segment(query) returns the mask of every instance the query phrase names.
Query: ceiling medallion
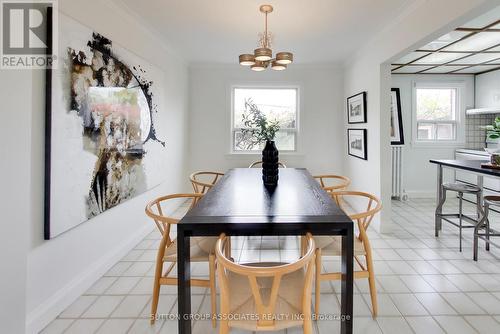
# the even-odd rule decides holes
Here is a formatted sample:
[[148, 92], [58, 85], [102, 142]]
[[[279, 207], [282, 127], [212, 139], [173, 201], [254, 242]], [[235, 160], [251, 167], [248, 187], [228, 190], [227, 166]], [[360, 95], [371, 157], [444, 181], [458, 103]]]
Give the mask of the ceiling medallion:
[[255, 49], [253, 54], [241, 54], [239, 57], [239, 64], [245, 66], [250, 66], [251, 69], [255, 71], [263, 71], [270, 66], [274, 70], [285, 70], [289, 64], [293, 63], [293, 54], [290, 52], [277, 52], [274, 59], [271, 47], [271, 35], [268, 31], [268, 24], [267, 15], [273, 11], [273, 7], [270, 5], [260, 5], [260, 11], [265, 14], [265, 30], [263, 34], [261, 34], [259, 42], [259, 48]]

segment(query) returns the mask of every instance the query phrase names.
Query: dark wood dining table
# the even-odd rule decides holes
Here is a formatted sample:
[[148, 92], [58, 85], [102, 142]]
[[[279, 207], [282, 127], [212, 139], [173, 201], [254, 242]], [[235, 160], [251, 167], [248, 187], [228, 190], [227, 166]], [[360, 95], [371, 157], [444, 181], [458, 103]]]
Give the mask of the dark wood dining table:
[[190, 238], [197, 236], [218, 236], [222, 233], [231, 236], [300, 236], [309, 232], [313, 235], [340, 235], [342, 239], [341, 269], [342, 273], [341, 292], [341, 333], [352, 333], [353, 317], [353, 277], [354, 233], [353, 222], [338, 206], [305, 168], [280, 168], [278, 186], [273, 189], [268, 189], [263, 185], [261, 168], [236, 168], [228, 171], [182, 219], [177, 226], [178, 258], [178, 298], [179, 334], [190, 334], [192, 322], [190, 276]]

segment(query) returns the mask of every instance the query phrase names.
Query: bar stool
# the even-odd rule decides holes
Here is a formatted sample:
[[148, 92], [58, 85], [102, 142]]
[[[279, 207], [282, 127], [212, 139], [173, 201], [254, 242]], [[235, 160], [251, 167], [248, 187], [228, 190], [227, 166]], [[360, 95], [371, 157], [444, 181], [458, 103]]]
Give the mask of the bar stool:
[[500, 207], [500, 196], [492, 196], [484, 196], [483, 200], [484, 202], [484, 210], [482, 218], [476, 226], [474, 230], [473, 253], [473, 257], [474, 261], [477, 261], [478, 255], [478, 240], [479, 238], [485, 241], [486, 245], [486, 250], [489, 251], [489, 247], [490, 243], [497, 247], [500, 247], [500, 245], [490, 242], [490, 237], [493, 236], [495, 237], [500, 236], [500, 232], [490, 229], [490, 225], [488, 216], [489, 214], [489, 209], [490, 205]]
[[[479, 221], [482, 213], [481, 203], [482, 191], [480, 187], [473, 185], [461, 183], [444, 183], [441, 187], [441, 193], [442, 195], [436, 209], [436, 217], [446, 221], [451, 224], [459, 228], [459, 251], [462, 252], [462, 228], [475, 228]], [[446, 195], [447, 191], [451, 191], [457, 193], [459, 198], [459, 213], [450, 213], [442, 214], [442, 208], [446, 200]], [[463, 214], [463, 194], [476, 194], [477, 210], [477, 218], [475, 219], [467, 215]], [[438, 223], [436, 219], [435, 230], [435, 236], [439, 237], [439, 232], [442, 228], [442, 223]], [[458, 218], [458, 224], [450, 219], [451, 218]], [[471, 224], [464, 226], [463, 223], [464, 220]]]

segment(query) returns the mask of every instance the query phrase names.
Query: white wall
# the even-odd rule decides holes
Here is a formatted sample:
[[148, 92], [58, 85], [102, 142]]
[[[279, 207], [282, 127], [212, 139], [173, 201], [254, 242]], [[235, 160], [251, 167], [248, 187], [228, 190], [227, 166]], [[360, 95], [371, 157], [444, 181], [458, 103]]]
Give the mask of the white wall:
[[[346, 156], [344, 168], [348, 177], [352, 180], [351, 188], [360, 190], [371, 193], [381, 198], [385, 208], [390, 207], [390, 200], [384, 196], [381, 188], [383, 184], [381, 180], [383, 173], [390, 169], [390, 158], [386, 156], [382, 157], [381, 141], [384, 139], [389, 140], [389, 128], [386, 115], [378, 113], [382, 102], [380, 92], [384, 90], [381, 86], [383, 82], [380, 78], [382, 74], [382, 67], [378, 64], [367, 64], [361, 63], [356, 66], [347, 68], [345, 75], [345, 98], [363, 91], [367, 91], [367, 124], [356, 124], [348, 125], [349, 128], [367, 128], [367, 160], [363, 160], [350, 156]], [[376, 216], [373, 225], [377, 230], [381, 230], [379, 222], [381, 216]], [[347, 125], [347, 116], [345, 116], [344, 121]]]
[[[474, 107], [474, 75], [401, 75], [396, 74], [391, 76], [391, 88], [399, 88], [400, 90], [403, 125], [403, 130], [405, 137], [405, 143], [403, 151], [403, 190], [408, 194], [410, 198], [425, 197], [434, 197], [436, 192], [436, 167], [428, 162], [431, 159], [453, 159], [455, 149], [465, 147], [465, 144], [461, 144], [454, 147], [440, 145], [438, 144], [428, 145], [424, 147], [412, 144], [412, 106], [413, 82], [421, 80], [428, 82], [449, 82], [464, 83], [465, 89], [461, 91], [465, 109]], [[461, 110], [464, 129], [465, 129], [465, 110]]]
[[190, 68], [190, 118], [189, 122], [190, 140], [190, 170], [225, 170], [236, 167], [246, 167], [253, 161], [261, 159], [260, 154], [244, 155], [230, 155], [231, 86], [236, 84], [259, 85], [299, 85], [300, 95], [298, 154], [280, 154], [280, 159], [291, 167], [306, 167], [313, 173], [342, 173], [342, 162], [344, 158], [343, 138], [346, 134], [342, 123], [344, 110], [342, 96], [342, 71], [329, 65], [321, 66], [292, 65], [288, 70], [281, 72], [269, 71], [257, 73], [238, 65], [216, 66], [195, 65]]
[[353, 187], [368, 190], [381, 197], [384, 206], [380, 215], [374, 223], [375, 228], [382, 232], [391, 231], [390, 211], [391, 209], [390, 196], [391, 189], [390, 144], [389, 130], [390, 118], [390, 71], [389, 62], [431, 41], [470, 19], [478, 16], [488, 10], [498, 5], [498, 1], [480, 0], [443, 0], [439, 1], [418, 1], [389, 25], [370, 42], [359, 49], [356, 55], [350, 58], [346, 64], [345, 73], [345, 86], [344, 97], [366, 90], [368, 94], [368, 124], [355, 126], [359, 128], [364, 127], [368, 129], [368, 161], [363, 161], [349, 156], [345, 163], [345, 171], [353, 180]]
[[475, 76], [476, 84], [476, 93], [475, 100], [476, 108], [500, 107], [500, 70], [495, 71], [486, 73]]
[[2, 232], [0, 238], [2, 267], [0, 333], [23, 333], [25, 324], [29, 333], [37, 332], [82, 293], [113, 264], [122, 257], [147, 233], [153, 230], [153, 223], [145, 218], [144, 207], [147, 201], [161, 194], [185, 191], [189, 186], [186, 176], [188, 80], [187, 65], [163, 45], [153, 32], [145, 29], [146, 25], [140, 22], [113, 2], [104, 0], [94, 1], [92, 7], [83, 1], [59, 1], [60, 11], [110, 38], [113, 42], [121, 45], [162, 69], [163, 80], [154, 84], [161, 85], [162, 95], [154, 97], [164, 101], [157, 123], [167, 143], [168, 159], [165, 163], [165, 182], [154, 189], [100, 215], [49, 241], [43, 241], [44, 116], [44, 71], [13, 71], [0, 73], [0, 91], [10, 93], [7, 97], [2, 96], [2, 155], [5, 159], [2, 165], [3, 187], [1, 202], [9, 207], [2, 209]]
[[30, 180], [29, 175], [30, 171], [31, 133], [31, 74], [28, 70], [24, 72], [14, 71], [0, 71], [0, 91], [2, 104], [0, 111], [2, 118], [0, 137], [0, 151], [2, 158], [0, 170], [2, 189], [0, 193], [0, 206], [2, 214], [0, 221], [0, 262], [2, 266], [0, 277], [0, 333], [24, 333], [25, 329], [27, 252], [28, 252], [28, 233], [30, 217]]

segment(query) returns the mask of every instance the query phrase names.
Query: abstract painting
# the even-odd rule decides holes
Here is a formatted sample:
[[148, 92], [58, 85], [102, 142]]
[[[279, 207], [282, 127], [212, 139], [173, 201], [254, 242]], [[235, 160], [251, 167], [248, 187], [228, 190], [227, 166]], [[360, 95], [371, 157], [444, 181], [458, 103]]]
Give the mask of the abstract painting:
[[366, 105], [367, 103], [366, 96], [366, 92], [362, 92], [347, 98], [347, 104], [348, 122], [349, 124], [362, 123], [367, 123], [367, 109]]
[[[46, 151], [45, 238], [50, 239], [112, 208], [160, 183], [162, 179], [162, 167], [165, 161], [165, 143], [157, 134], [157, 120], [161, 112], [155, 92], [163, 79], [162, 71], [118, 45], [113, 44], [111, 40], [62, 14], [59, 17], [59, 45], [60, 67], [47, 72]], [[155, 75], [159, 81], [154, 80]]]
[[355, 157], [362, 159], [367, 160], [367, 129], [348, 129], [348, 154]]
[[400, 93], [399, 88], [392, 88], [391, 91], [391, 134], [390, 132], [391, 140], [391, 145], [404, 145], [404, 138], [401, 105]]

